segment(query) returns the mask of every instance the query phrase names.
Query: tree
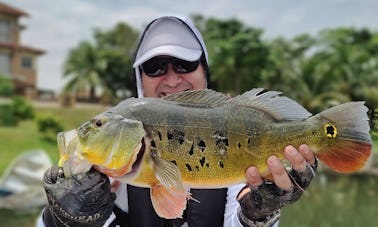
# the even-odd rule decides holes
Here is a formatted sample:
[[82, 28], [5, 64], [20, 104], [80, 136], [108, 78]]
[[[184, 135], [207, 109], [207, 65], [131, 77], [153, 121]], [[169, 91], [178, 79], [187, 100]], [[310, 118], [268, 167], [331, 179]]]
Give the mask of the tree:
[[138, 35], [137, 31], [128, 25], [123, 23], [118, 23], [114, 28], [107, 31], [102, 31], [97, 28], [94, 32], [94, 42], [84, 41], [79, 43], [78, 47], [71, 50], [64, 66], [64, 75], [68, 80], [65, 89], [76, 93], [81, 90], [90, 88], [90, 100], [95, 100], [95, 88], [100, 87], [104, 93], [110, 93], [112, 100], [125, 98], [128, 90], [133, 92], [134, 88], [132, 66], [133, 53]]
[[243, 23], [236, 19], [220, 20], [212, 18], [206, 20], [198, 16], [193, 16], [194, 20], [204, 36], [210, 56], [211, 82], [215, 85], [216, 89], [225, 92], [237, 94], [244, 92], [261, 83], [261, 70], [266, 66], [267, 62], [268, 48], [261, 40], [262, 30], [245, 26]]
[[95, 100], [95, 90], [96, 86], [101, 86], [101, 81], [99, 73], [99, 63], [98, 50], [90, 42], [84, 41], [79, 43], [78, 47], [74, 49], [69, 52], [69, 56], [65, 63], [64, 68], [64, 77], [68, 78], [68, 82], [66, 84], [64, 90], [73, 92], [76, 94], [81, 91], [85, 90], [89, 88], [90, 100]]

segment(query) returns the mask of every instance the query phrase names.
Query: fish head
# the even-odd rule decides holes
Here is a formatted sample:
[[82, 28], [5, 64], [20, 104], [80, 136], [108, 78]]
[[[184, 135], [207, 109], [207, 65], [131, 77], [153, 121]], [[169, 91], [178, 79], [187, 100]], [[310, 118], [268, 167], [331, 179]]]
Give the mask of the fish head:
[[112, 177], [118, 177], [131, 171], [132, 165], [136, 160], [139, 152], [142, 146], [142, 141], [146, 133], [143, 126], [142, 122], [136, 120], [124, 118], [120, 115], [108, 112], [97, 116], [85, 123], [77, 129], [77, 135], [80, 146], [81, 153], [80, 155], [93, 164], [96, 169]]

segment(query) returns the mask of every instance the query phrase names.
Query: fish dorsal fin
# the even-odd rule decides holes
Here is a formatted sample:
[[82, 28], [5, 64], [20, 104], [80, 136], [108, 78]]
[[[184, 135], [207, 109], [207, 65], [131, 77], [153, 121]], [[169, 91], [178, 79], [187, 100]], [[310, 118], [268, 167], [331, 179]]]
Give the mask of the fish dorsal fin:
[[224, 104], [227, 100], [231, 99], [229, 97], [223, 94], [210, 89], [202, 89], [200, 90], [186, 91], [174, 94], [172, 94], [163, 98], [164, 100], [177, 102], [181, 105], [195, 107], [213, 107], [218, 106]]
[[228, 101], [231, 103], [235, 103], [241, 105], [258, 109], [266, 113], [275, 119], [279, 121], [283, 121], [302, 120], [306, 119], [312, 115], [302, 106], [293, 100], [289, 98], [284, 96], [280, 96], [281, 92], [273, 91], [266, 91], [262, 88], [256, 88], [251, 90], [233, 98]]

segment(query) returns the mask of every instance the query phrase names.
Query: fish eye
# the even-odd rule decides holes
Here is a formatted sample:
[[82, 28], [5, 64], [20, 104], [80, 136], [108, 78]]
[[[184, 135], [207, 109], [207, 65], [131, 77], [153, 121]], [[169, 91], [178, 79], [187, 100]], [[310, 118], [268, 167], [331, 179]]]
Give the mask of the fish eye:
[[103, 126], [105, 122], [105, 119], [98, 119], [94, 121], [94, 126], [98, 128]]

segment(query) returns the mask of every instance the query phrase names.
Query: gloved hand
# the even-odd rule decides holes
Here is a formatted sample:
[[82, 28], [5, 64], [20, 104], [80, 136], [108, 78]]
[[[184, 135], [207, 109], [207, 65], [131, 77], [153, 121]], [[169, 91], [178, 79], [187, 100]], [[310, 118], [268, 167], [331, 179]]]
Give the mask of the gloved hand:
[[109, 180], [107, 176], [93, 169], [93, 168], [88, 172], [75, 175], [69, 178], [64, 178], [62, 171], [58, 167], [53, 166], [44, 173], [43, 185], [45, 189], [48, 201], [48, 205], [45, 209], [43, 215], [43, 221], [46, 226], [75, 226], [79, 227], [88, 226], [103, 226], [103, 225], [112, 213], [115, 198], [115, 194], [111, 193]]
[[246, 185], [250, 188], [250, 192], [239, 198], [240, 208], [238, 215], [241, 222], [246, 226], [269, 226], [275, 223], [279, 217], [279, 209], [286, 205], [294, 202], [298, 200], [310, 183], [315, 174], [317, 167], [317, 161], [315, 158], [315, 163], [311, 165], [307, 164], [305, 170], [298, 171], [291, 169], [288, 173], [293, 183], [291, 190], [285, 190], [281, 189], [272, 182], [265, 180], [260, 186], [254, 186]]

